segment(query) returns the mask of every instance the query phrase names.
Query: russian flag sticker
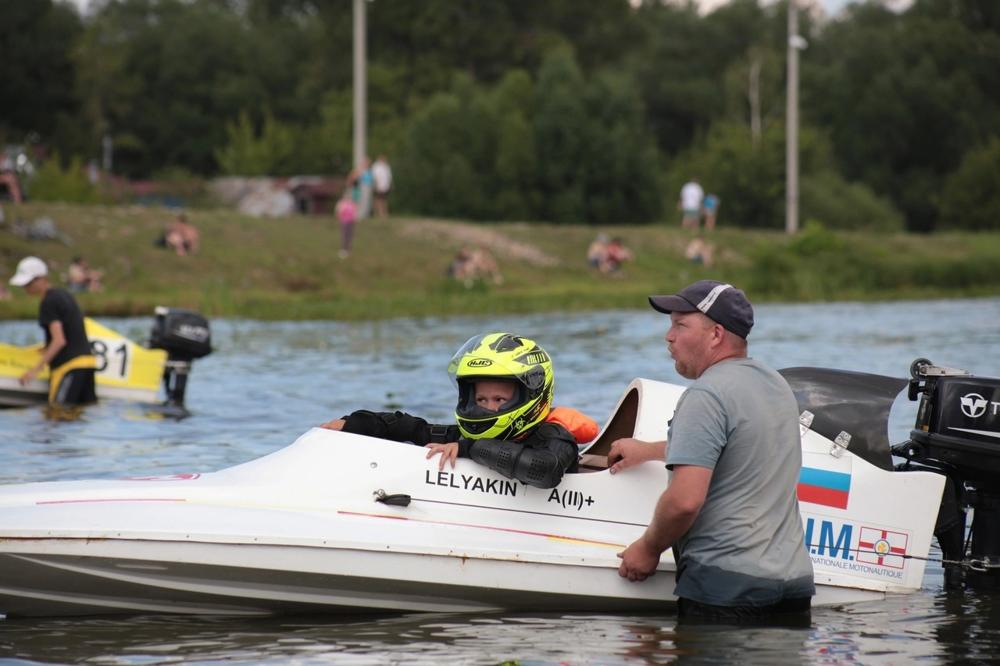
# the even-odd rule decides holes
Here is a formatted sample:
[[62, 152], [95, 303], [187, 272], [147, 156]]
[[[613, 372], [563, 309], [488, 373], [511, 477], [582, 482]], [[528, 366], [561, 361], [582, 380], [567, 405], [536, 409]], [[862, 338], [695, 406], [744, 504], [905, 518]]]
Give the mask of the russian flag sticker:
[[801, 467], [797, 492], [799, 501], [842, 509], [847, 509], [851, 479], [851, 474], [808, 467]]

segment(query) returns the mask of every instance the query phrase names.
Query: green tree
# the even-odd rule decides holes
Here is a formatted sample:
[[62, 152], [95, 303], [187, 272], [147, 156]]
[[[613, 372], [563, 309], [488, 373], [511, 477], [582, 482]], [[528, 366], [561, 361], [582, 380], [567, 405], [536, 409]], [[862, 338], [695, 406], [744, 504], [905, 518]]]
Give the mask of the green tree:
[[184, 165], [199, 173], [210, 173], [215, 167], [213, 152], [225, 140], [225, 122], [237, 117], [242, 107], [252, 108], [254, 97], [244, 71], [252, 49], [242, 22], [218, 3], [189, 3], [178, 0], [125, 0], [107, 4], [87, 29], [97, 34], [83, 45], [95, 49], [79, 53], [84, 62], [104, 68], [101, 58], [111, 51], [119, 51], [110, 61], [111, 68], [91, 77], [106, 84], [94, 93], [108, 95], [107, 99], [88, 103], [88, 109], [101, 112], [104, 118], [92, 118], [94, 123], [107, 126], [115, 142], [115, 169], [131, 175], [147, 175], [163, 165]]
[[322, 165], [324, 157], [328, 161], [326, 170], [343, 175], [349, 174], [353, 166], [353, 103], [351, 93], [344, 91], [330, 91], [325, 97], [320, 112], [320, 121], [311, 133], [310, 152], [319, 152], [312, 157]]
[[715, 123], [705, 137], [673, 162], [668, 173], [667, 197], [669, 202], [674, 202], [683, 183], [692, 178], [697, 178], [707, 192], [714, 192], [721, 199], [720, 224], [743, 227], [779, 228], [782, 223], [782, 205], [784, 194], [784, 128], [779, 126], [770, 127], [763, 133], [760, 144], [755, 147], [750, 131], [744, 124]]
[[533, 123], [538, 161], [538, 190], [541, 201], [540, 215], [543, 219], [555, 222], [577, 222], [584, 219], [586, 175], [584, 161], [588, 120], [583, 98], [585, 88], [583, 77], [571, 52], [564, 48], [551, 53], [542, 65], [535, 90]]
[[299, 140], [295, 129], [276, 120], [270, 115], [266, 115], [261, 132], [257, 132], [250, 118], [242, 113], [237, 121], [227, 126], [228, 141], [225, 147], [217, 151], [216, 159], [224, 173], [232, 175], [253, 176], [282, 176], [293, 175], [299, 171], [297, 157]]
[[497, 147], [494, 167], [495, 177], [494, 181], [495, 187], [493, 214], [499, 219], [531, 219], [539, 206], [540, 198], [534, 188], [537, 177], [538, 157], [535, 145], [535, 139], [530, 119], [532, 113], [533, 83], [528, 73], [523, 70], [513, 70], [507, 74], [491, 93], [490, 102], [499, 119], [497, 130]]
[[681, 8], [659, 3], [644, 3], [638, 11], [638, 19], [643, 28], [641, 47], [630, 59], [629, 67], [635, 74], [636, 80], [643, 93], [643, 101], [649, 113], [649, 121], [660, 151], [671, 156], [691, 144], [695, 135], [709, 127], [713, 111], [721, 98], [721, 90], [715, 77], [720, 73], [712, 70], [705, 55], [710, 39], [704, 24], [693, 5]]
[[647, 221], [659, 216], [658, 157], [649, 132], [645, 128], [645, 113], [632, 81], [610, 72], [585, 79], [569, 50], [557, 49], [546, 59], [536, 84], [523, 71], [514, 71], [488, 90], [459, 75], [449, 96], [436, 96], [419, 114], [409, 130], [407, 146], [399, 175], [401, 200], [412, 209], [423, 213], [489, 219], [539, 219], [560, 222], [597, 222], [603, 224]]
[[0, 99], [3, 105], [0, 111], [0, 142], [21, 142], [47, 139], [63, 129], [70, 130], [63, 136], [74, 141], [78, 135], [69, 125], [78, 118], [79, 103], [74, 93], [74, 71], [71, 53], [82, 31], [80, 19], [70, 5], [44, 0], [5, 0], [0, 11]]
[[812, 122], [829, 127], [839, 165], [848, 179], [863, 181], [877, 192], [889, 195], [905, 213], [910, 230], [931, 231], [937, 223], [937, 202], [946, 176], [953, 171], [969, 148], [982, 142], [998, 125], [997, 86], [986, 82], [1000, 69], [1000, 41], [995, 31], [971, 27], [955, 19], [955, 4], [925, 0], [901, 16], [873, 4], [853, 5], [847, 20], [830, 27], [814, 44], [815, 52], [808, 57], [814, 64], [803, 79], [805, 112]]
[[633, 73], [648, 113], [648, 122], [660, 149], [665, 155], [673, 155], [684, 149], [706, 132], [713, 122], [745, 104], [745, 89], [733, 90], [731, 72], [742, 63], [745, 68], [749, 55], [776, 52], [783, 53], [785, 43], [784, 14], [778, 7], [763, 9], [756, 0], [735, 0], [702, 17], [695, 2], [679, 6], [669, 3], [643, 2], [631, 19], [640, 27], [640, 36], [629, 46], [626, 67]]
[[647, 130], [645, 110], [633, 81], [608, 70], [589, 81], [584, 97], [587, 123], [584, 135], [583, 168], [583, 189], [586, 194], [584, 220], [593, 223], [606, 224], [647, 222], [658, 218], [662, 210], [659, 182], [660, 172], [659, 159], [651, 133]]
[[489, 176], [483, 169], [490, 137], [485, 136], [492, 124], [482, 120], [486, 107], [477, 101], [475, 90], [464, 82], [458, 82], [456, 92], [437, 95], [418, 113], [408, 131], [406, 147], [400, 159], [395, 180], [399, 182], [400, 205], [404, 208], [432, 215], [480, 218], [487, 212], [486, 184]]

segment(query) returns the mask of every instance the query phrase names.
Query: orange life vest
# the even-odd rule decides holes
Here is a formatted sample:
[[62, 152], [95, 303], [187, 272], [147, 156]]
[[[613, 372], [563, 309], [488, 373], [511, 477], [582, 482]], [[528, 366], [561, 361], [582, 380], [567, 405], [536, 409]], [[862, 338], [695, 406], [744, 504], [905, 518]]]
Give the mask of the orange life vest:
[[585, 444], [590, 442], [598, 435], [599, 429], [597, 422], [579, 411], [568, 407], [553, 407], [545, 420], [559, 424], [566, 428], [574, 437], [578, 444]]

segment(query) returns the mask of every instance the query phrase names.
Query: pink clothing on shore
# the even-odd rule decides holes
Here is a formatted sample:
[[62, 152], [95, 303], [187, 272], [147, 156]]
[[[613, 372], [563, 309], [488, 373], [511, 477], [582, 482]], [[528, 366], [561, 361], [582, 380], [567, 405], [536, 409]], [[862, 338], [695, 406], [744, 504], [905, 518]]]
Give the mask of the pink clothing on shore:
[[342, 224], [349, 224], [355, 222], [357, 213], [357, 207], [353, 200], [349, 199], [342, 199], [337, 203], [335, 211], [338, 219]]

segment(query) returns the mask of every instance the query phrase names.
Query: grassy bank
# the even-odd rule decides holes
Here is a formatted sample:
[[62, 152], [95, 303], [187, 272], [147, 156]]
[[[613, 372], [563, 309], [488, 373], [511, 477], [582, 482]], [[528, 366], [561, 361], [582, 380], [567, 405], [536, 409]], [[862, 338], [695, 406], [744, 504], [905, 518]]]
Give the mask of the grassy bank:
[[[6, 224], [0, 228], [0, 274], [6, 283], [20, 258], [31, 253], [47, 260], [59, 285], [74, 254], [105, 271], [105, 292], [80, 296], [85, 312], [95, 315], [146, 315], [158, 304], [195, 309], [209, 316], [239, 316], [268, 319], [360, 319], [402, 316], [644, 307], [646, 294], [668, 292], [702, 277], [728, 281], [746, 289], [754, 302], [889, 299], [1000, 295], [1000, 234], [885, 235], [860, 232], [836, 233], [812, 228], [792, 238], [778, 232], [720, 229], [710, 235], [717, 254], [713, 268], [694, 265], [682, 256], [691, 235], [670, 224], [602, 229], [621, 236], [637, 256], [618, 277], [602, 276], [585, 264], [586, 249], [598, 229], [589, 226], [504, 223], [484, 225], [405, 218], [367, 220], [357, 225], [354, 252], [347, 260], [338, 258], [339, 226], [332, 217], [251, 218], [231, 211], [194, 211], [190, 216], [202, 233], [201, 253], [183, 258], [153, 245], [172, 213], [159, 208], [82, 206], [38, 203], [6, 208]], [[489, 246], [503, 271], [503, 284], [475, 284], [470, 289], [447, 278], [444, 272], [455, 253], [467, 243]], [[67, 241], [29, 241], [11, 232], [15, 219], [29, 221], [50, 217]], [[12, 288], [13, 298], [0, 301], [0, 318], [33, 318], [38, 302]]]

